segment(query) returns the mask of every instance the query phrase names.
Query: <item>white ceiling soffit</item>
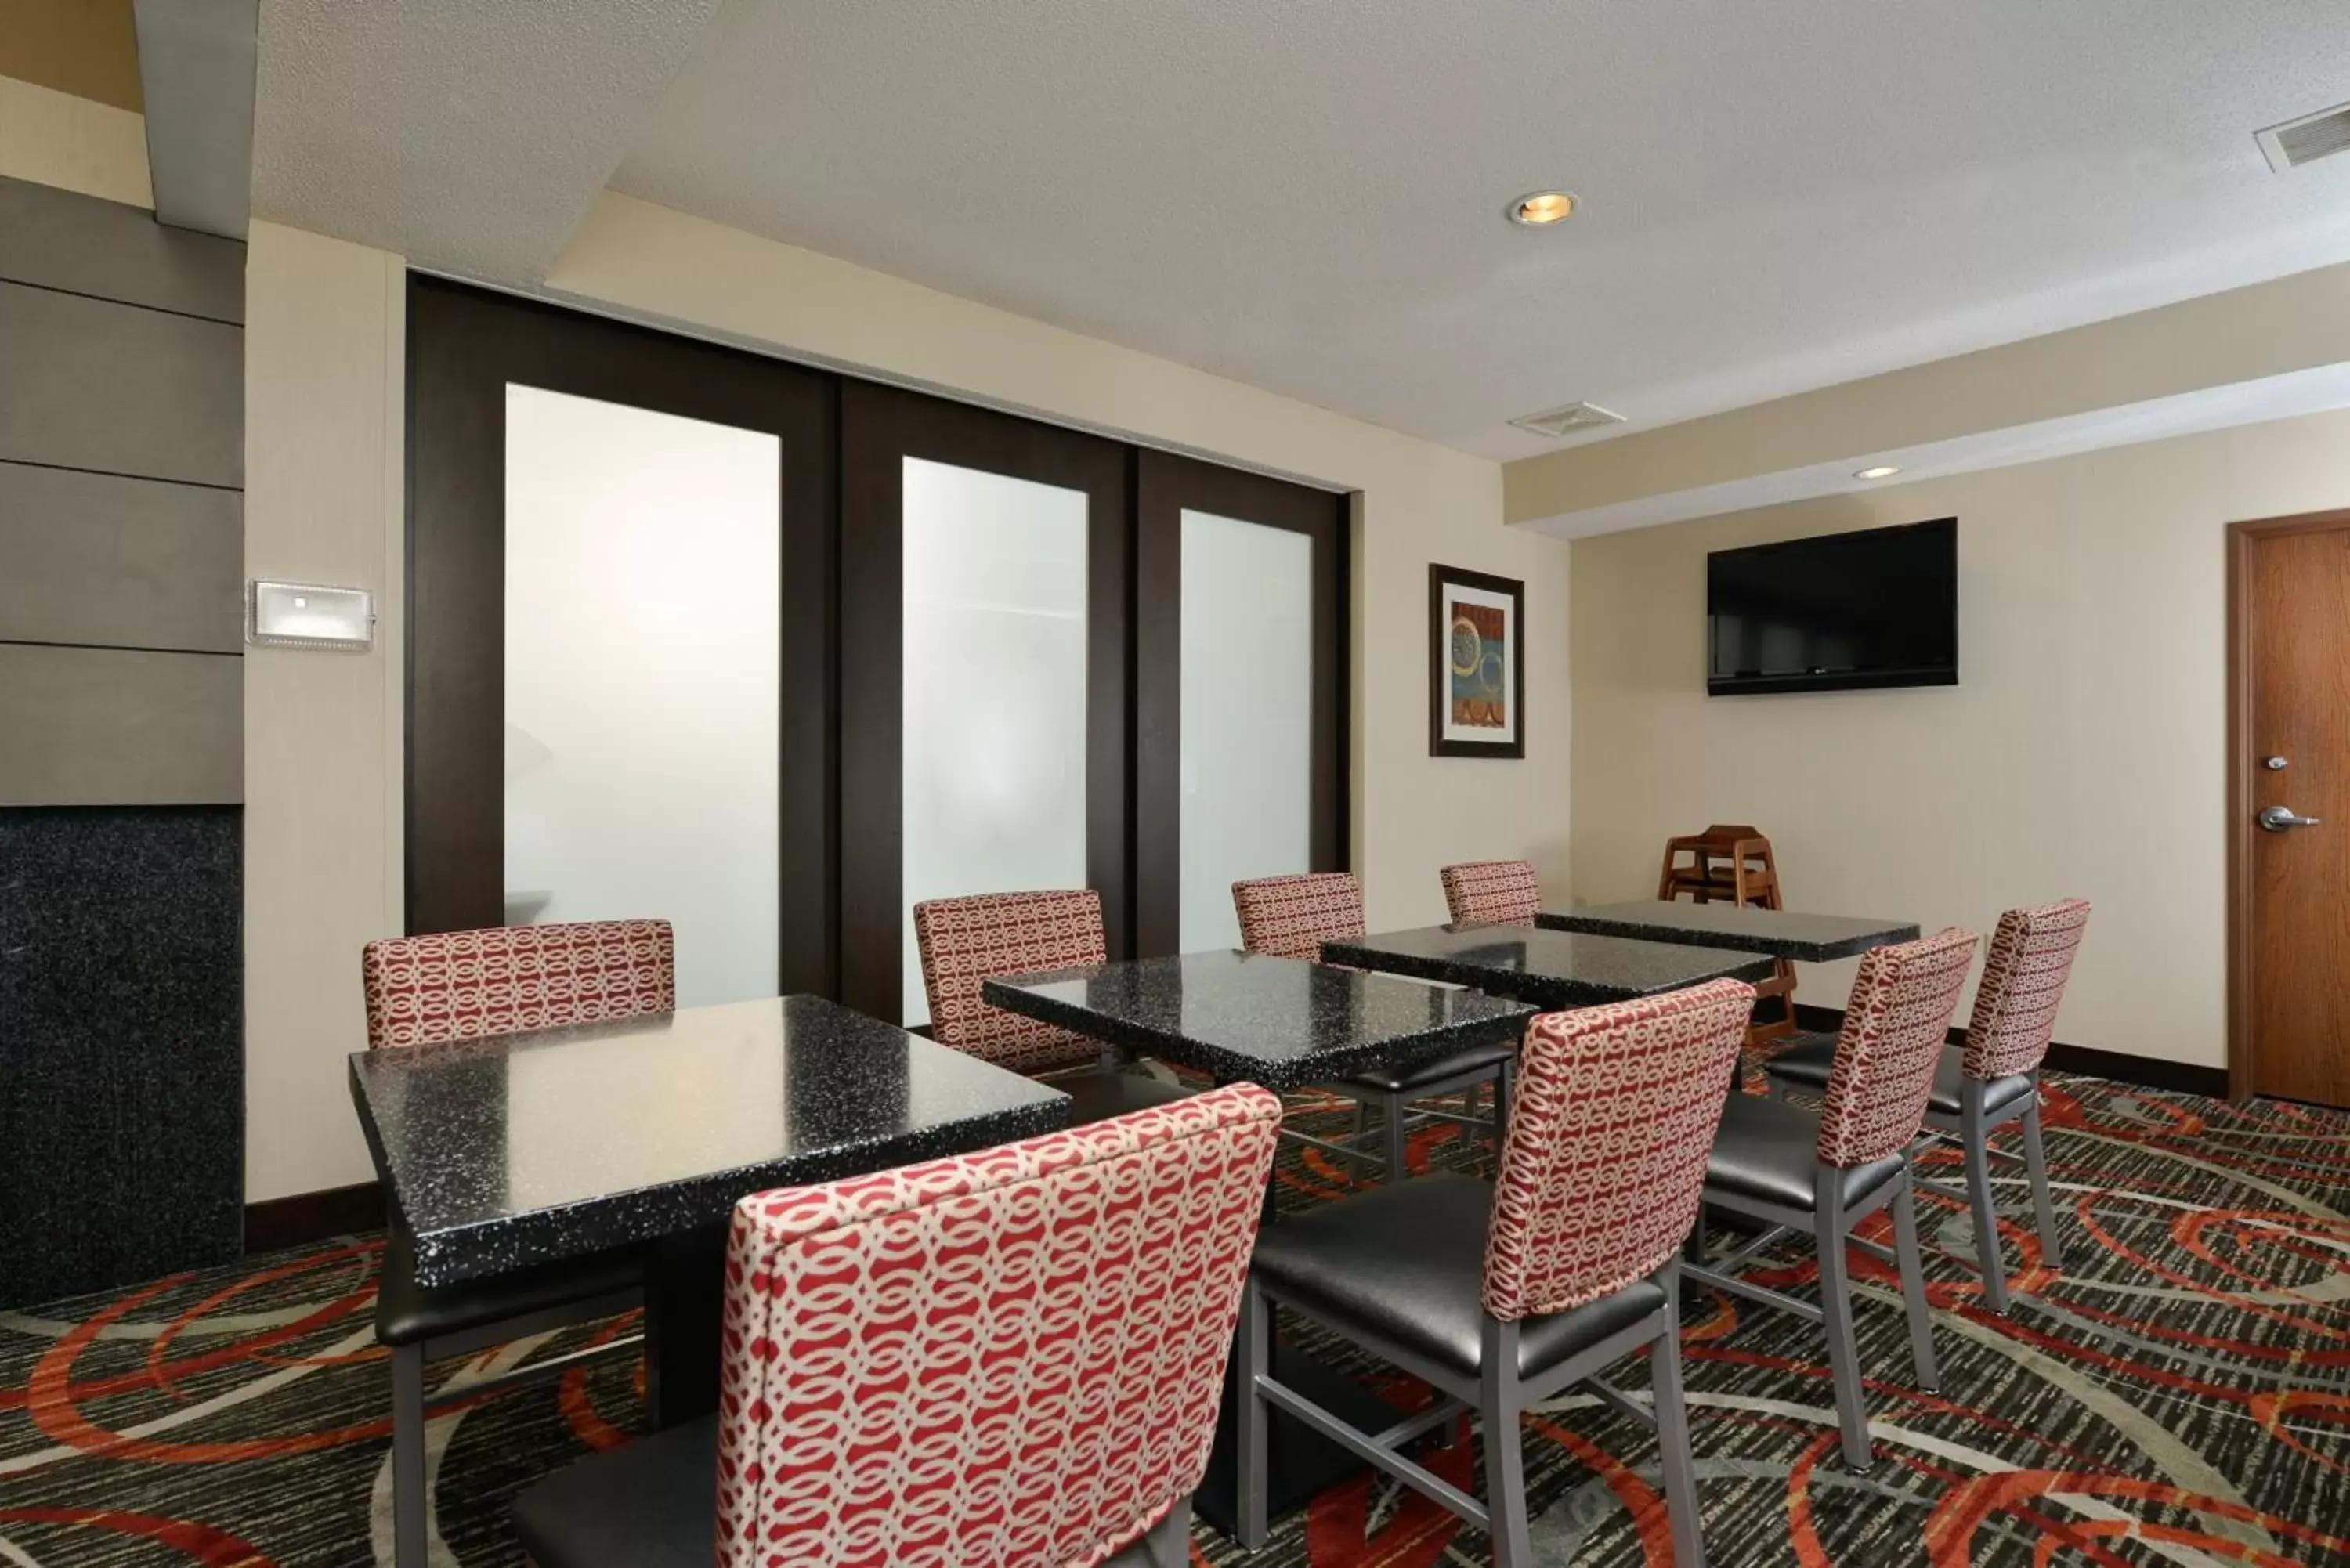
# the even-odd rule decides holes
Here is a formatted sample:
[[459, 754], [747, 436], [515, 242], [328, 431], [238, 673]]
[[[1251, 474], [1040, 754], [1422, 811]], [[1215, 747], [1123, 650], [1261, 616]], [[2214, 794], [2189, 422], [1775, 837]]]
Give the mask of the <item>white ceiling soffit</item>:
[[263, 0], [252, 197], [254, 215], [395, 251], [421, 263], [510, 282], [541, 279], [627, 151], [645, 117], [707, 24], [718, 0]]
[[[2344, 0], [1656, 0], [1640, 5], [1405, 0], [1160, 0], [1146, 6], [1087, 0], [728, 0], [614, 178], [617, 190], [1426, 437], [1507, 459], [1558, 449], [1506, 420], [1586, 398], [1647, 429], [2350, 258], [2350, 157], [2272, 175], [2251, 133], [2344, 98]], [[1582, 198], [1572, 220], [1539, 232], [1503, 221], [1511, 197], [1555, 185]]]
[[[1652, 526], [1829, 495], [2026, 462], [2350, 407], [2350, 364], [2336, 364], [1893, 451], [1863, 452], [1830, 462], [1617, 503], [1520, 523], [1518, 526], [1568, 539]], [[1898, 468], [1898, 479], [1861, 481], [1858, 471], [1881, 465]]]
[[133, 15], [155, 217], [161, 223], [242, 240], [248, 228], [255, 93], [257, 0], [134, 0]]

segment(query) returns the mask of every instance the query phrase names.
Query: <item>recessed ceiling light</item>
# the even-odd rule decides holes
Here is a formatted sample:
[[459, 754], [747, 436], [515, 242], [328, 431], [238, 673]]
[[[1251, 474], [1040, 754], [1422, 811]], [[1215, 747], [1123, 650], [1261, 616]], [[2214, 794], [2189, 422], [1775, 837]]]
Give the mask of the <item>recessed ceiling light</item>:
[[1856, 472], [1854, 477], [1866, 481], [1879, 480], [1891, 477], [1902, 472], [1898, 466], [1880, 465], [1863, 469]]
[[1513, 202], [1505, 211], [1512, 223], [1524, 226], [1544, 227], [1560, 223], [1573, 214], [1578, 201], [1572, 193], [1562, 191], [1543, 191], [1529, 193]]

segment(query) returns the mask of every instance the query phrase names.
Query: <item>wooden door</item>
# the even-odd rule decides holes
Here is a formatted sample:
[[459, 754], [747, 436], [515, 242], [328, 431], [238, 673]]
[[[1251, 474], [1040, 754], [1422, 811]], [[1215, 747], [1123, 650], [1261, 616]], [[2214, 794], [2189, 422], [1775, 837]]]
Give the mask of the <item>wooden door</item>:
[[2350, 1107], [2350, 513], [2240, 526], [2234, 532], [2238, 716], [2232, 805], [2238, 859], [2238, 1091]]

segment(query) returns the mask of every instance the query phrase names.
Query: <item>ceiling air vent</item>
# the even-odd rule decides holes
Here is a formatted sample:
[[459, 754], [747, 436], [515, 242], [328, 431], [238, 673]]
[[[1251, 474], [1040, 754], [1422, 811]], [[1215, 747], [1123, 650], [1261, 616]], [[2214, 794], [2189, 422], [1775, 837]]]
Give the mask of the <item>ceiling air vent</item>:
[[1624, 422], [1624, 416], [1586, 402], [1579, 402], [1561, 408], [1512, 419], [1507, 421], [1512, 426], [1548, 438], [1558, 438], [1580, 431]]
[[2255, 136], [2272, 171], [2281, 173], [2334, 154], [2350, 151], [2350, 104], [2345, 104], [2258, 131]]

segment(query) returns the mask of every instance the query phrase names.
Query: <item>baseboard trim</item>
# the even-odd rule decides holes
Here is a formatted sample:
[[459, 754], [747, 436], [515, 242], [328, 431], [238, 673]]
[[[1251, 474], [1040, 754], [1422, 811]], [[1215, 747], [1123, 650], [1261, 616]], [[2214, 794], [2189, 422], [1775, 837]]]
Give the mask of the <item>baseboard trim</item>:
[[[2056, 1072], [2093, 1076], [2134, 1086], [2225, 1099], [2230, 1094], [2229, 1075], [2224, 1068], [2176, 1062], [2059, 1043], [2050, 1044], [2044, 1064]], [[1796, 1009], [1798, 1027], [1806, 1032], [1833, 1032], [1842, 1027], [1842, 1010], [1799, 1003]], [[1963, 1044], [1965, 1029], [1954, 1025], [1948, 1033], [1949, 1044]]]
[[385, 1214], [380, 1184], [372, 1181], [247, 1204], [244, 1209], [244, 1242], [248, 1254], [312, 1244], [330, 1238], [382, 1229]]

